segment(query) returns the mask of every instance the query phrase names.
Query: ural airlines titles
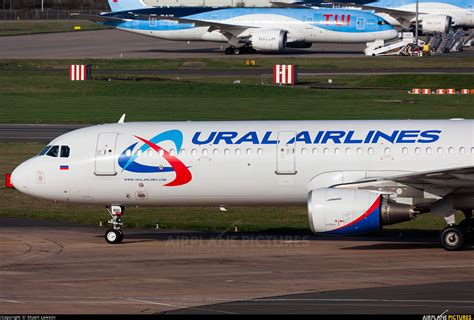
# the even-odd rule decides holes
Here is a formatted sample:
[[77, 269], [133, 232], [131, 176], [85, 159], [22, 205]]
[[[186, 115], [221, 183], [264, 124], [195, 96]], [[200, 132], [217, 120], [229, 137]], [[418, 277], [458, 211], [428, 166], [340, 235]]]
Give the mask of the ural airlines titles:
[[[318, 131], [314, 132], [306, 131], [301, 131], [295, 135], [296, 136], [285, 143], [292, 144], [296, 142], [307, 144], [325, 144], [329, 143], [340, 144], [374, 144], [385, 141], [393, 144], [410, 143], [432, 143], [438, 141], [442, 130], [397, 130], [386, 132], [378, 130], [370, 130], [367, 132], [358, 132], [353, 130], [347, 131], [342, 131]], [[245, 143], [266, 145], [267, 144], [278, 144], [278, 133], [270, 131], [260, 132], [254, 131], [250, 131], [243, 134], [235, 131], [214, 131], [207, 133], [199, 131], [192, 136], [192, 143], [197, 145], [210, 144], [240, 144]]]

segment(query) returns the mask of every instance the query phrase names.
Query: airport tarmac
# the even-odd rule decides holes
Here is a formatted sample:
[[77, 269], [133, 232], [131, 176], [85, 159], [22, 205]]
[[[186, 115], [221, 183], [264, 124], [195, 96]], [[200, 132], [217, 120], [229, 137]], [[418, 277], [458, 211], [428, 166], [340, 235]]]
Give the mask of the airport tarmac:
[[65, 313], [121, 313], [146, 314], [167, 312], [173, 313], [402, 313], [439, 314], [444, 313], [474, 314], [474, 249], [452, 253], [441, 249], [437, 241], [437, 233], [426, 233], [416, 236], [393, 236], [346, 238], [326, 238], [304, 233], [291, 235], [263, 233], [211, 233], [153, 230], [125, 230], [126, 238], [121, 245], [107, 245], [103, 238], [105, 228], [54, 222], [47, 222], [1, 217], [0, 225], [0, 313], [60, 314]]
[[[174, 41], [170, 41], [156, 38], [147, 37], [118, 30], [100, 30], [94, 31], [58, 33], [18, 36], [0, 37], [0, 59], [70, 59], [93, 58], [205, 58], [232, 57], [223, 54], [221, 48], [225, 49], [227, 44], [223, 43]], [[273, 53], [233, 56], [237, 58], [248, 57], [313, 57], [364, 57], [363, 50], [366, 44], [337, 44], [319, 43], [308, 49], [288, 49], [281, 53]], [[467, 50], [459, 53], [451, 53], [449, 57], [466, 56], [474, 56], [474, 50]]]

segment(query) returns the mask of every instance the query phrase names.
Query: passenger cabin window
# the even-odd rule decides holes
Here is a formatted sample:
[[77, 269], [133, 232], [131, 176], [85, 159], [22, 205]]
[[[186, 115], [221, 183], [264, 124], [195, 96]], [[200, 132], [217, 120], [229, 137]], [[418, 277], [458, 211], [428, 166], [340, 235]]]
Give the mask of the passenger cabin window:
[[52, 146], [46, 154], [48, 156], [54, 157], [58, 157], [59, 153], [59, 146]]
[[70, 151], [70, 150], [69, 146], [61, 146], [60, 157], [65, 158], [69, 157]]

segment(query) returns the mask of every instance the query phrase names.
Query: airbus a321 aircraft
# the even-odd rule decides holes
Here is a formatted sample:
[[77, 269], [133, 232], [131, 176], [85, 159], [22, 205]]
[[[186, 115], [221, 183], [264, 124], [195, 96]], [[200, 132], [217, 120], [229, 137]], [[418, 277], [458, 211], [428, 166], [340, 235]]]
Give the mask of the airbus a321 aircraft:
[[[287, 47], [308, 48], [314, 43], [322, 42], [343, 43], [363, 43], [378, 40], [388, 40], [397, 37], [398, 33], [394, 28], [382, 18], [372, 13], [359, 10], [336, 9], [288, 8], [227, 8], [214, 10], [210, 8], [136, 8], [123, 11], [102, 14], [98, 16], [74, 14], [73, 15], [122, 30], [148, 36], [177, 41], [207, 41], [228, 43], [229, 47], [225, 50], [226, 54], [252, 53], [258, 50], [278, 52], [283, 50]], [[109, 0], [111, 8], [120, 9], [137, 6], [141, 3], [133, 0], [119, 0], [115, 3]], [[198, 12], [192, 15], [181, 16], [179, 12]]]
[[[229, 122], [123, 122], [123, 116], [119, 123], [93, 126], [66, 133], [53, 140], [36, 156], [19, 165], [12, 173], [12, 184], [21, 192], [40, 198], [74, 203], [105, 205], [112, 217], [113, 228], [106, 232], [105, 239], [110, 243], [119, 243], [123, 240], [122, 219], [126, 206], [266, 206], [307, 205], [310, 225], [313, 232], [336, 235], [368, 232], [388, 225], [410, 220], [423, 213], [430, 211], [443, 216], [448, 225], [441, 233], [441, 244], [448, 250], [459, 250], [465, 246], [473, 232], [474, 184], [474, 120], [375, 121], [251, 121]], [[462, 210], [466, 218], [455, 226], [454, 210]]]

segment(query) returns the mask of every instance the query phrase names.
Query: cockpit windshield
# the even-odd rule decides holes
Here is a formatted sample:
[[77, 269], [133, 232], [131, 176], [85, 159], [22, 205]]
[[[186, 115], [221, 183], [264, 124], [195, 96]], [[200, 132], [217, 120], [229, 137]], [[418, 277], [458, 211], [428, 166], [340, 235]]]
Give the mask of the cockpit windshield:
[[52, 157], [57, 157], [68, 158], [70, 154], [70, 147], [65, 145], [61, 146], [57, 145], [52, 146], [48, 145], [37, 155], [40, 156], [44, 156], [44, 155]]
[[40, 152], [38, 155], [39, 156], [45, 155], [47, 152], [51, 147], [49, 144], [48, 146], [44, 147]]
[[56, 157], [58, 156], [59, 152], [59, 146], [52, 146], [46, 154], [47, 156]]
[[70, 150], [69, 146], [61, 146], [60, 157], [66, 158], [69, 157], [70, 151]]

